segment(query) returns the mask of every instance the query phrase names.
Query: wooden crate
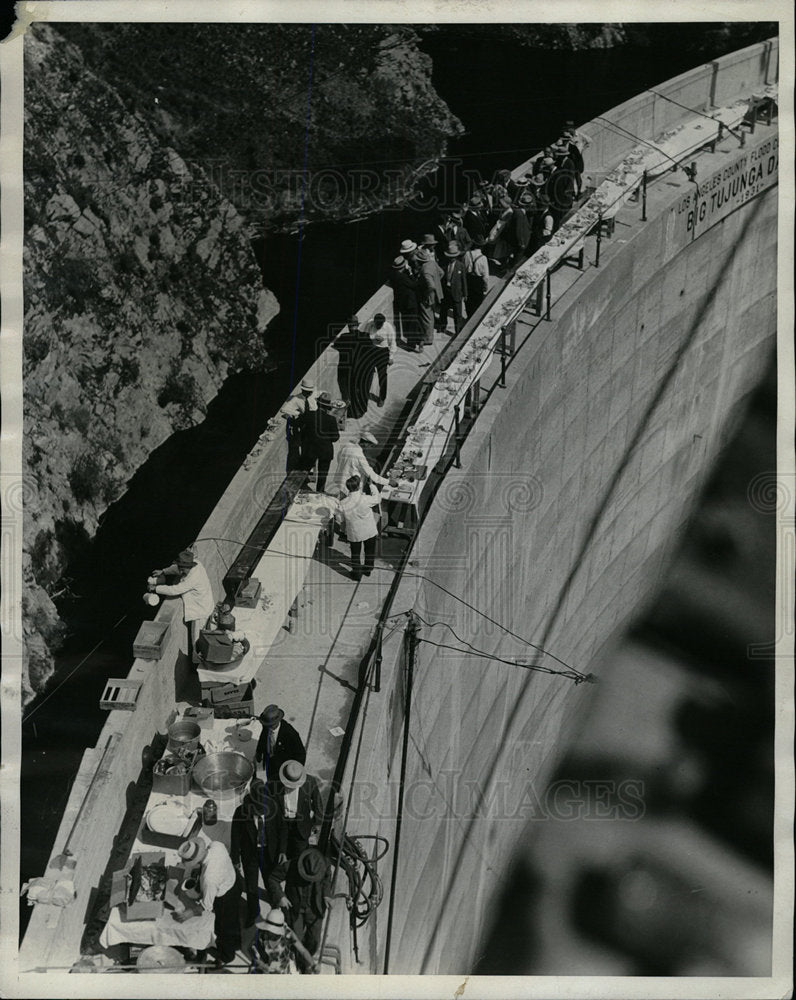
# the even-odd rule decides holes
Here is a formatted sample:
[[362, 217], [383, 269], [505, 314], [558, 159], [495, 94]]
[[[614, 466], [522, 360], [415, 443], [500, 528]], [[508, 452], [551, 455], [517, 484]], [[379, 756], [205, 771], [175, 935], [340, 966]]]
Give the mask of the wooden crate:
[[137, 701], [143, 682], [128, 679], [110, 678], [106, 681], [106, 686], [99, 702], [99, 707], [104, 710], [116, 710], [135, 711]]
[[135, 657], [150, 660], [159, 660], [162, 654], [164, 644], [170, 622], [147, 621], [143, 622], [133, 642], [133, 653]]

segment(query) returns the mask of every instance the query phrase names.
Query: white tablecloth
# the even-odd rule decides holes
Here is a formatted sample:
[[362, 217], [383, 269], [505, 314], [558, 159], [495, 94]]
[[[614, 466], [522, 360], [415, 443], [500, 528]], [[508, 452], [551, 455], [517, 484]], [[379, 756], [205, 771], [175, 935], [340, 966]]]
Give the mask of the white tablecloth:
[[[171, 918], [169, 909], [156, 921], [122, 921], [119, 908], [113, 908], [107, 924], [99, 938], [103, 948], [122, 942], [177, 945], [195, 948], [206, 948], [213, 943], [213, 930], [214, 916], [210, 913], [190, 919], [181, 924]], [[207, 752], [229, 750], [242, 753], [253, 762], [262, 725], [257, 719], [244, 724], [231, 720], [210, 719], [197, 721], [202, 730], [200, 741]], [[141, 831], [144, 827], [146, 814], [156, 805], [163, 802], [175, 802], [184, 806], [188, 813], [200, 808], [208, 797], [193, 785], [185, 796], [152, 792], [149, 797], [139, 833], [131, 849], [131, 861], [138, 853], [163, 852], [167, 866], [182, 864], [176, 849], [159, 847], [141, 839]], [[219, 840], [229, 849], [232, 817], [246, 790], [231, 797], [213, 797], [218, 807], [217, 823], [201, 828], [200, 836], [207, 840]], [[251, 739], [244, 741], [237, 735], [244, 728], [252, 733]]]
[[244, 632], [250, 644], [249, 652], [231, 669], [218, 671], [199, 667], [198, 676], [202, 683], [248, 683], [254, 676], [279, 635], [292, 605], [304, 584], [320, 534], [332, 517], [336, 504], [335, 498], [308, 491], [298, 494], [252, 573], [252, 577], [262, 584], [261, 596], [256, 608], [234, 608], [237, 630]]
[[191, 918], [182, 923], [173, 919], [171, 910], [166, 910], [158, 920], [138, 921], [122, 921], [119, 907], [113, 907], [109, 919], [99, 938], [100, 945], [105, 948], [122, 943], [129, 943], [145, 945], [166, 945], [191, 948], [196, 950], [208, 948], [214, 944], [214, 913], [208, 912]]

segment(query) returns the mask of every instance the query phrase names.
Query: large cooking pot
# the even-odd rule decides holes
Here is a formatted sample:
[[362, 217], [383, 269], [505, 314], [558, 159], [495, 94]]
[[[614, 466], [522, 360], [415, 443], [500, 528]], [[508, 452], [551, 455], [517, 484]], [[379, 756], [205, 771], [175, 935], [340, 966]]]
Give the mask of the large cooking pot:
[[192, 750], [198, 748], [201, 729], [197, 723], [187, 719], [180, 719], [168, 726], [168, 750], [175, 752], [180, 751]]
[[197, 761], [192, 770], [192, 778], [203, 793], [216, 799], [233, 796], [244, 788], [254, 774], [254, 765], [243, 754], [231, 751], [223, 751], [208, 754]]

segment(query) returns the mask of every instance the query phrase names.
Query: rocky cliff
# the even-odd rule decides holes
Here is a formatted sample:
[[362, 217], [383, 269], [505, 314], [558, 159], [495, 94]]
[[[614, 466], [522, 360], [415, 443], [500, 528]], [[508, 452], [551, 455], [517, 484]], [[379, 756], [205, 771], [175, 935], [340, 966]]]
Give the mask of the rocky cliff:
[[24, 433], [25, 503], [23, 574], [23, 630], [27, 647], [22, 690], [25, 700], [42, 687], [52, 670], [52, 651], [63, 629], [50, 596], [65, 568], [75, 539], [93, 536], [100, 516], [151, 452], [175, 431], [197, 421], [230, 372], [268, 366], [262, 334], [279, 306], [262, 284], [239, 211], [212, 186], [202, 169], [189, 164], [139, 115], [126, 108], [114, 89], [89, 70], [79, 49], [46, 25], [37, 25], [25, 39]]
[[300, 219], [306, 221], [350, 218], [406, 200], [416, 180], [446, 152], [448, 139], [464, 129], [432, 87], [432, 59], [420, 50], [418, 33], [411, 27], [374, 24], [142, 24], [120, 25], [60, 25], [58, 31], [80, 47], [88, 66], [114, 85], [127, 109], [149, 115], [156, 130], [188, 160], [200, 164], [218, 187], [250, 221], [254, 234], [266, 229], [292, 230]]

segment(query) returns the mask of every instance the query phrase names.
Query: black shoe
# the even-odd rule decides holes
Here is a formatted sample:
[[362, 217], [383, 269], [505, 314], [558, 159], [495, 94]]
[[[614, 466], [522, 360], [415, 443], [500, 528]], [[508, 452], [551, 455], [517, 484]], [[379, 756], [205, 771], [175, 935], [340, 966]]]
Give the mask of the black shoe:
[[377, 401], [377, 406], [380, 408], [384, 406], [385, 400], [382, 399]]

